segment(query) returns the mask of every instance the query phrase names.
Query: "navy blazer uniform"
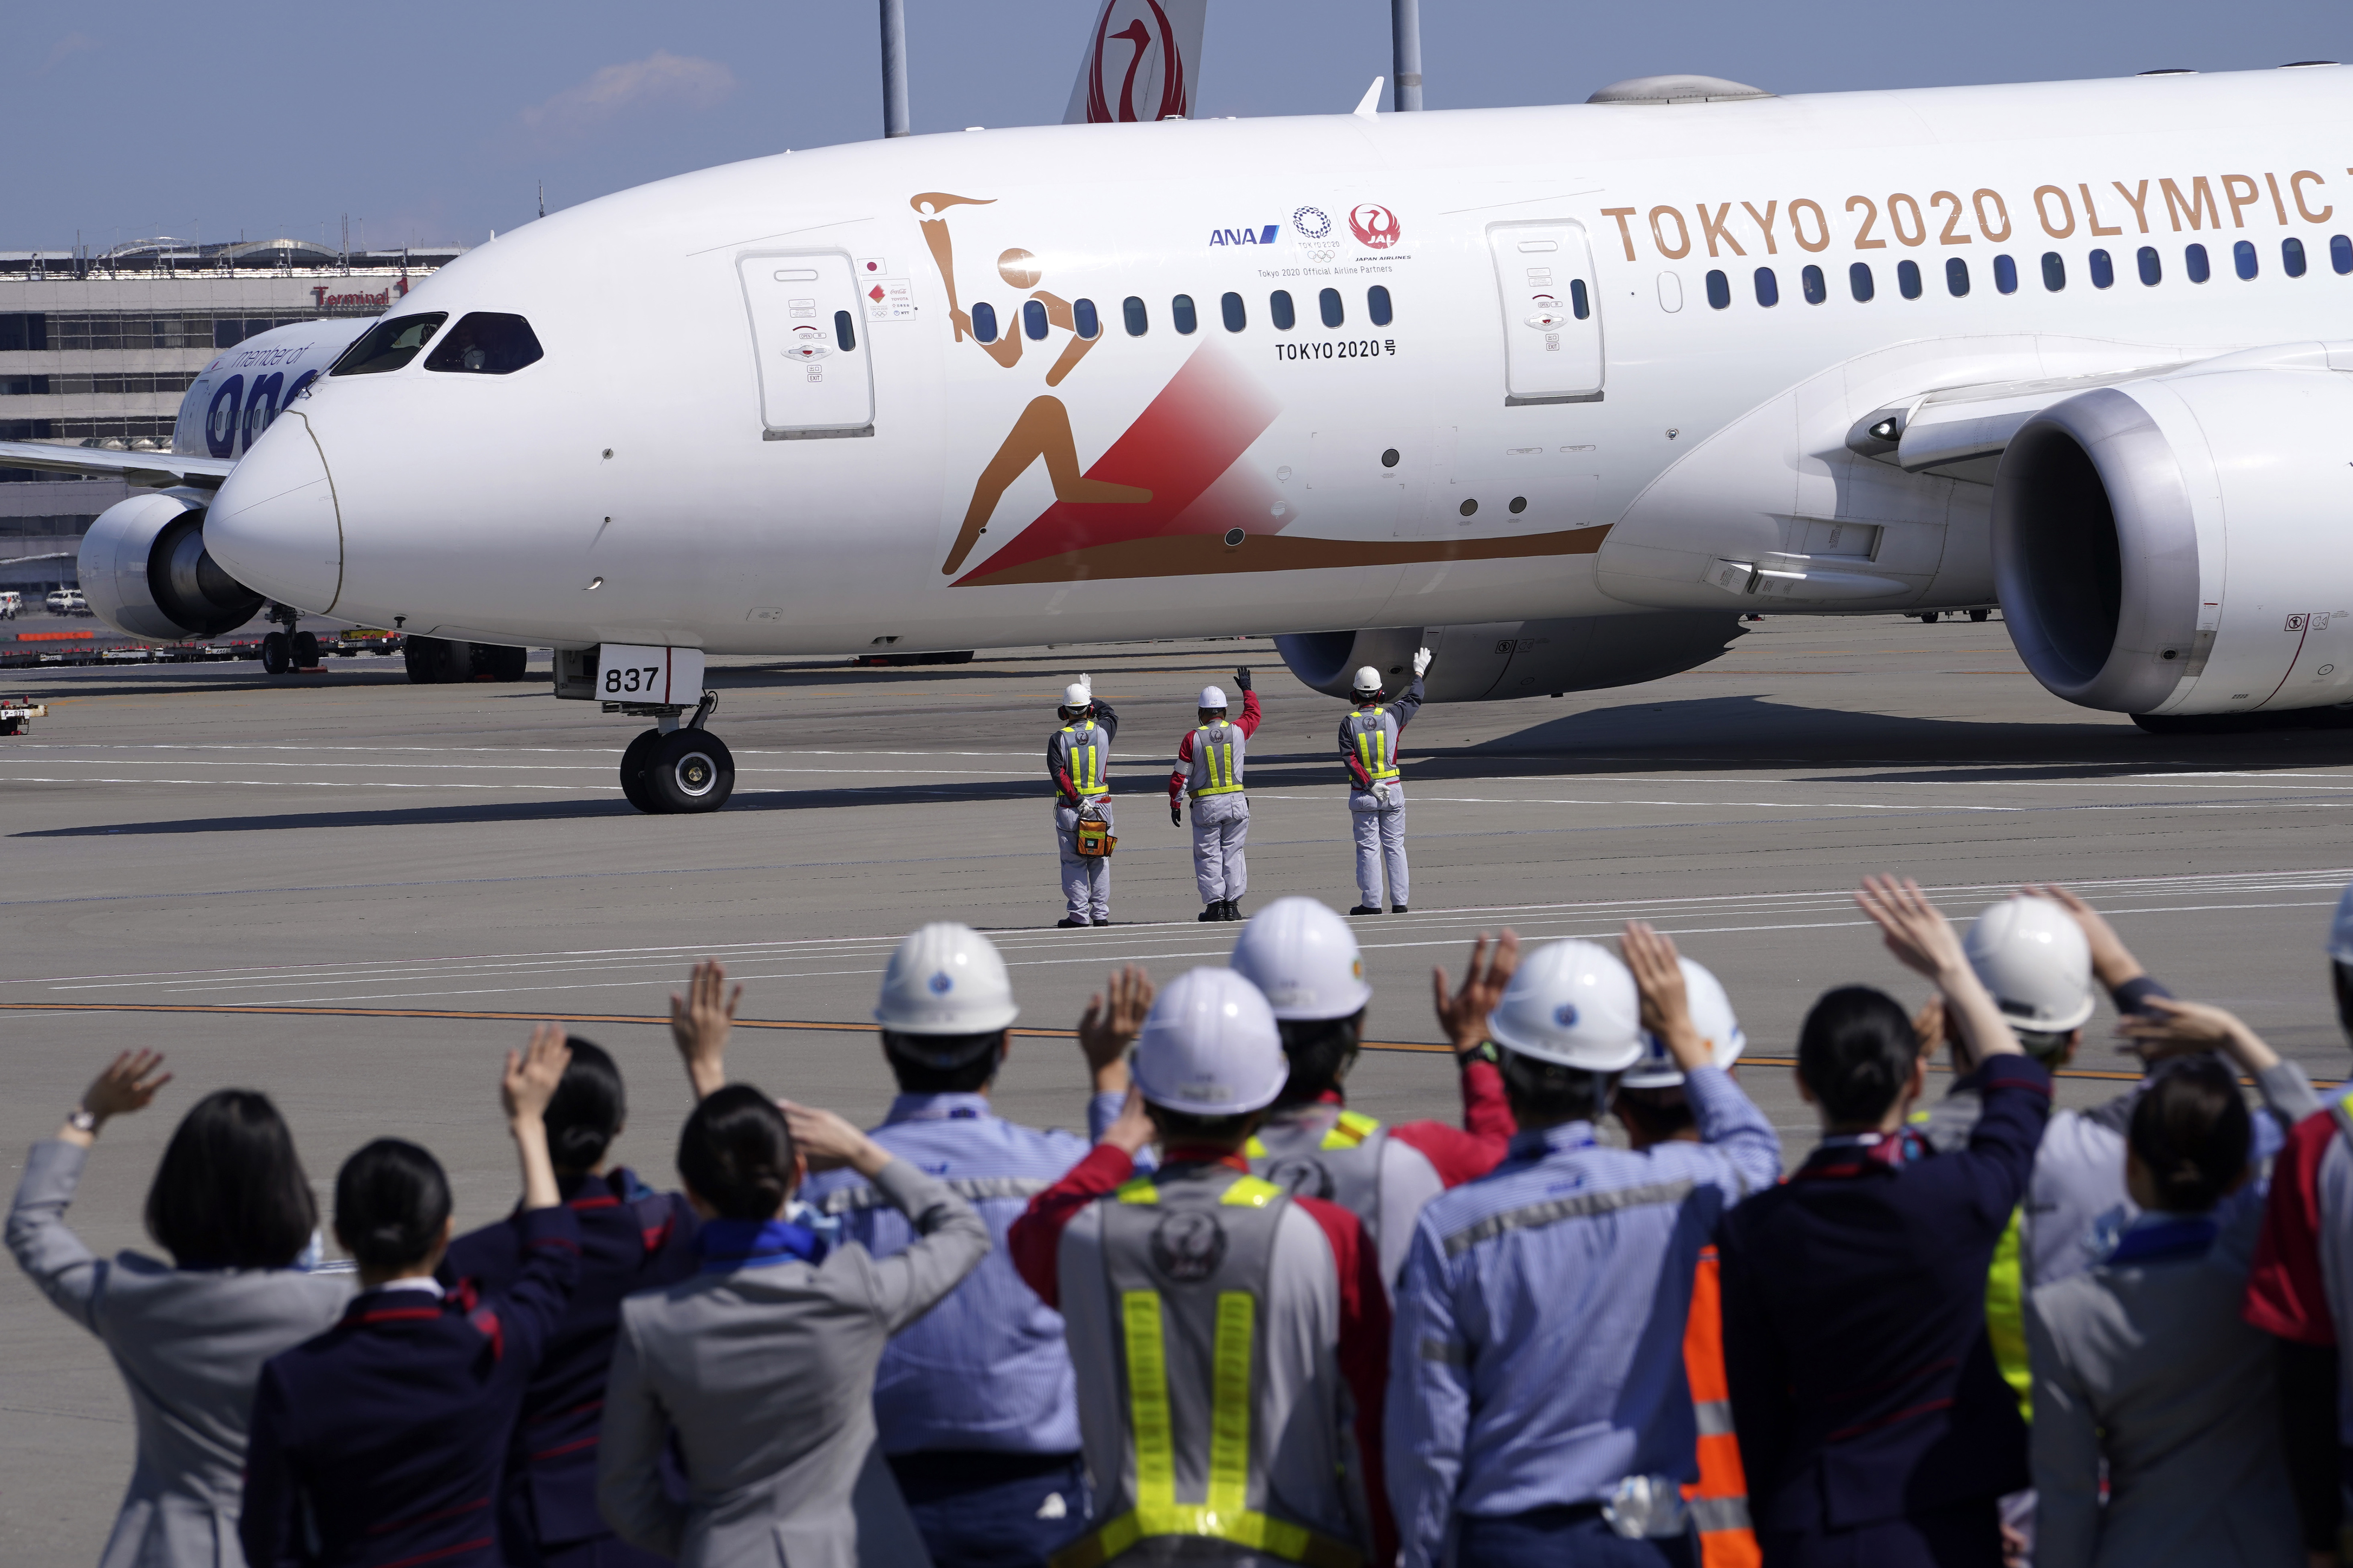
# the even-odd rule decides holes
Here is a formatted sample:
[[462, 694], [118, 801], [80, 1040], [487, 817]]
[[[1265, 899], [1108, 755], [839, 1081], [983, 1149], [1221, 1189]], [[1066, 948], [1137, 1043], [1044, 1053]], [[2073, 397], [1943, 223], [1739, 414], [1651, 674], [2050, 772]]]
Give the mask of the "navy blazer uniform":
[[1991, 1500], [2030, 1485], [2025, 1425], [1994, 1360], [1984, 1321], [1985, 1282], [1994, 1248], [2025, 1193], [2052, 1098], [2048, 1070], [2027, 1057], [1999, 1056], [1961, 1081], [1982, 1089], [1983, 1111], [1964, 1149], [1937, 1155], [1903, 1133], [1871, 1146], [1822, 1147], [1783, 1184], [1727, 1211], [1720, 1229], [1723, 1340], [1737, 1436], [1759, 1538], [1818, 1535]]
[[495, 1503], [512, 1432], [531, 1380], [565, 1310], [580, 1267], [580, 1226], [571, 1209], [528, 1210], [518, 1221], [525, 1260], [511, 1289], [491, 1297], [463, 1286], [438, 1299], [410, 1289], [373, 1289], [356, 1297], [337, 1326], [264, 1363], [251, 1422], [240, 1532], [250, 1568], [485, 1568], [498, 1560]]
[[[536, 1566], [562, 1548], [613, 1535], [596, 1507], [597, 1452], [607, 1381], [623, 1298], [637, 1290], [665, 1288], [695, 1273], [697, 1218], [683, 1194], [651, 1192], [624, 1167], [605, 1175], [559, 1176], [559, 1190], [579, 1224], [582, 1258], [578, 1281], [525, 1392], [506, 1463], [498, 1524], [505, 1563]], [[484, 1298], [504, 1294], [518, 1283], [528, 1262], [523, 1210], [455, 1240], [439, 1273], [445, 1287], [468, 1282]], [[608, 1541], [604, 1550], [607, 1560], [659, 1561]]]

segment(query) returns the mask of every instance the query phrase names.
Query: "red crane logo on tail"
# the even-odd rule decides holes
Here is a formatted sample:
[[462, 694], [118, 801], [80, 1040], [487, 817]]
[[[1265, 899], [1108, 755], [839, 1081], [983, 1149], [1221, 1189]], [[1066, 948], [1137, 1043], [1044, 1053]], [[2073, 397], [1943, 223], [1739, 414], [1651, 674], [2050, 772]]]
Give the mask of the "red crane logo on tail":
[[[1182, 56], [1172, 25], [1158, 0], [1111, 0], [1100, 20], [1090, 58], [1087, 93], [1087, 122], [1130, 122], [1187, 116], [1189, 95]], [[1111, 100], [1106, 83], [1114, 72], [1120, 78], [1116, 105]], [[1124, 62], [1108, 58], [1119, 43], [1130, 46]]]

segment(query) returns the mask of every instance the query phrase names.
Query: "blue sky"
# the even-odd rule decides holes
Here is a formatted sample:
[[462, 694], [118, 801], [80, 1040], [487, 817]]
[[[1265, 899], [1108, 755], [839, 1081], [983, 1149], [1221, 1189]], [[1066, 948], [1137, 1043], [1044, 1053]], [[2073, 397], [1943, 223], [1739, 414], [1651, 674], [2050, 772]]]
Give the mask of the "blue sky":
[[[483, 237], [529, 219], [543, 178], [550, 210], [675, 173], [774, 152], [880, 134], [879, 41], [871, 0], [701, 0], [697, 5], [419, 3], [379, 7], [238, 0], [198, 5], [125, 0], [100, 15], [61, 6], [18, 11], [0, 57], [0, 101], [8, 104], [7, 174], [0, 178], [0, 248], [54, 247], [162, 232], [207, 239], [282, 233], [331, 238], [343, 214], [370, 246]], [[1784, 92], [2120, 75], [2154, 68], [2246, 68], [2316, 58], [2353, 59], [2353, 11], [2338, 1], [1978, 0], [1964, 5], [1686, 3], [1605, 6], [1526, 0], [1423, 0], [1427, 104], [1432, 109], [1576, 101], [1614, 79], [1672, 70], [1704, 71]], [[1095, 0], [908, 0], [913, 109], [918, 132], [1059, 121]], [[1346, 110], [1389, 62], [1387, 0], [1210, 0], [1198, 113], [1246, 116]]]

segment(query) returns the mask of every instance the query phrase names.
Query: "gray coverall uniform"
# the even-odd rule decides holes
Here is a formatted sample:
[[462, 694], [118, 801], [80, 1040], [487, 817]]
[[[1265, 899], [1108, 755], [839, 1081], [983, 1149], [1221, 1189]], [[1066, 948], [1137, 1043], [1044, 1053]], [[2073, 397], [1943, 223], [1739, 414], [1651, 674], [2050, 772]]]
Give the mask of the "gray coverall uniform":
[[[1240, 900], [1247, 889], [1246, 842], [1250, 816], [1243, 777], [1248, 737], [1256, 730], [1259, 712], [1254, 693], [1244, 691], [1244, 713], [1240, 723], [1221, 719], [1189, 731], [1179, 748], [1179, 769], [1189, 762], [1190, 773], [1186, 786], [1191, 797], [1191, 821], [1197, 884], [1203, 904]], [[1178, 781], [1187, 776], [1181, 773], [1172, 776], [1172, 797]]]
[[1076, 850], [1077, 826], [1083, 807], [1092, 806], [1108, 826], [1113, 820], [1107, 783], [1112, 744], [1120, 721], [1110, 704], [1097, 700], [1091, 718], [1065, 725], [1050, 735], [1046, 751], [1048, 773], [1057, 791], [1053, 815], [1068, 919], [1109, 924], [1110, 876], [1108, 857], [1081, 857]]
[[1350, 798], [1360, 904], [1377, 910], [1383, 906], [1382, 883], [1385, 867], [1391, 905], [1409, 905], [1409, 874], [1405, 844], [1406, 804], [1398, 765], [1398, 751], [1401, 731], [1424, 701], [1424, 680], [1417, 677], [1407, 692], [1398, 697], [1361, 703], [1343, 718], [1338, 730], [1339, 748], [1351, 774]]

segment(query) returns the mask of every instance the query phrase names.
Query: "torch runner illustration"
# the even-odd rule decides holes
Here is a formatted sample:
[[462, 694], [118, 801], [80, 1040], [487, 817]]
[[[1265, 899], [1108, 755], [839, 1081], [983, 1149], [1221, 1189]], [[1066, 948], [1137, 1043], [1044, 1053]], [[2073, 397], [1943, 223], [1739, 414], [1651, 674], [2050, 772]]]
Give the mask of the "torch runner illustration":
[[[961, 527], [941, 571], [954, 575], [976, 545], [1006, 489], [1034, 462], [1043, 459], [1058, 501], [1137, 504], [1152, 500], [1150, 489], [1088, 479], [1082, 473], [1068, 412], [1062, 401], [1049, 391], [1029, 401], [981, 474]], [[981, 342], [958, 296], [946, 208], [967, 205], [992, 205], [993, 200], [934, 192], [911, 198], [927, 247], [947, 289], [955, 342], [971, 340], [1000, 367], [1013, 370], [1021, 360], [1026, 334], [1017, 320], [993, 342]], [[999, 277], [1044, 308], [1050, 327], [1071, 332], [1071, 340], [1045, 374], [1045, 386], [1056, 388], [1102, 337], [1081, 337], [1070, 302], [1037, 287], [1043, 276], [1032, 252], [1012, 247], [997, 258]]]

